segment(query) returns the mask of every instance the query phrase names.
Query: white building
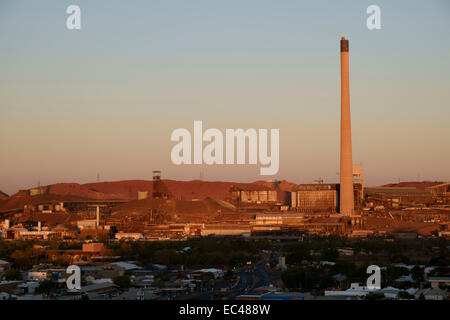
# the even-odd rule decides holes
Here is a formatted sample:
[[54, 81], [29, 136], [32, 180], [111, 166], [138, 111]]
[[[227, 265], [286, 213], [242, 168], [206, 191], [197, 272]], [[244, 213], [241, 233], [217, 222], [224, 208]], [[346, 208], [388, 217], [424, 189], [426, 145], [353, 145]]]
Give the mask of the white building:
[[27, 278], [30, 281], [43, 281], [47, 279], [47, 271], [28, 271]]
[[126, 239], [133, 240], [137, 240], [144, 239], [144, 235], [143, 237], [142, 233], [128, 233], [120, 232], [115, 234], [115, 238], [118, 240], [122, 240]]

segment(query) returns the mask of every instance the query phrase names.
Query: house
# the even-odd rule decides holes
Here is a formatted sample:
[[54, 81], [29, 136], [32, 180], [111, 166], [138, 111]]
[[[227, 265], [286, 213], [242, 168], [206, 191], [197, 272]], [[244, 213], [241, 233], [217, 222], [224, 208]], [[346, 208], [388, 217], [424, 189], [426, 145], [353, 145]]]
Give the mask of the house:
[[150, 288], [153, 286], [154, 280], [154, 275], [147, 275], [143, 276], [134, 276], [132, 280], [132, 283], [134, 287], [145, 288]]
[[17, 286], [19, 289], [23, 290], [22, 294], [34, 294], [35, 290], [39, 285], [39, 282], [32, 281], [28, 281], [20, 284]]
[[422, 294], [424, 298], [426, 300], [443, 300], [447, 298], [448, 296], [448, 292], [444, 290], [438, 289], [427, 288], [422, 290], [418, 290], [415, 294], [415, 299], [419, 299]]
[[211, 268], [207, 268], [209, 269], [202, 269], [193, 271], [189, 273], [189, 278], [197, 278], [204, 274], [212, 274], [216, 279], [224, 276], [224, 274], [223, 270], [219, 269]]
[[119, 262], [115, 262], [108, 264], [114, 266], [115, 266], [122, 269], [124, 272], [128, 274], [136, 270], [140, 270], [143, 268], [135, 264], [128, 262], [121, 261]]
[[125, 274], [125, 269], [121, 267], [114, 264], [104, 264], [106, 265], [86, 266], [81, 266], [81, 272], [82, 276], [89, 282], [95, 279], [111, 279]]
[[0, 301], [3, 300], [16, 300], [17, 298], [17, 296], [4, 292], [0, 292]]
[[385, 288], [383, 288], [381, 289], [376, 291], [376, 293], [383, 293], [385, 298], [390, 299], [396, 299], [398, 296], [398, 292], [399, 294], [400, 290], [394, 287], [389, 286]]
[[101, 294], [112, 295], [117, 294], [119, 291], [119, 287], [113, 283], [108, 282], [105, 282], [101, 283], [93, 284], [81, 287], [81, 291], [84, 293], [89, 294], [93, 294], [93, 293], [97, 294]]
[[24, 281], [14, 280], [12, 281], [0, 281], [0, 292], [5, 293], [13, 294], [20, 293], [21, 289], [18, 288], [19, 285], [23, 283], [24, 283]]
[[47, 279], [48, 278], [47, 273], [47, 271], [36, 270], [32, 270], [27, 272], [27, 280], [32, 281], [43, 281]]
[[0, 260], [0, 274], [4, 272], [8, 269], [9, 269], [11, 265], [10, 264], [10, 263], [4, 260]]
[[337, 248], [337, 250], [339, 254], [339, 256], [351, 256], [355, 253], [354, 252], [353, 248]]
[[417, 282], [413, 279], [412, 274], [408, 274], [410, 275], [403, 275], [394, 281], [399, 282], [408, 282], [413, 283]]
[[430, 282], [432, 290], [433, 289], [439, 289], [442, 287], [447, 286], [445, 287], [450, 287], [450, 277], [431, 277], [427, 280]]

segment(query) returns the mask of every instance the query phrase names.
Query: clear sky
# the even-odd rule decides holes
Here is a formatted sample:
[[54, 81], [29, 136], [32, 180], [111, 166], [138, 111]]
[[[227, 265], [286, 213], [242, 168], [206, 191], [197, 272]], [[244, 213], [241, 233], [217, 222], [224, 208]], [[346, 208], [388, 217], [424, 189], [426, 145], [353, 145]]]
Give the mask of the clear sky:
[[[0, 0], [0, 189], [11, 194], [19, 189], [59, 182], [94, 182], [99, 172], [101, 180], [151, 179], [151, 170], [161, 169], [165, 178], [185, 180], [198, 179], [201, 169], [205, 180], [250, 181], [265, 179], [285, 179], [299, 183], [309, 183], [321, 176], [327, 183], [338, 181], [340, 93], [339, 40], [342, 35], [350, 40], [350, 84], [354, 162], [364, 164], [367, 185], [409, 180], [450, 180], [450, 1], [415, 1], [339, 1], [211, 0], [92, 1], [62, 0], [46, 1]], [[280, 170], [276, 176], [259, 176], [259, 166], [174, 166], [170, 160], [170, 152], [175, 143], [170, 141], [170, 133], [177, 128], [188, 128], [192, 133], [194, 120], [202, 120], [204, 128], [280, 128]], [[69, 31], [66, 27], [66, 9], [71, 3], [81, 6], [82, 31]], [[371, 4], [380, 5], [382, 29], [371, 31], [366, 28], [366, 7]]]

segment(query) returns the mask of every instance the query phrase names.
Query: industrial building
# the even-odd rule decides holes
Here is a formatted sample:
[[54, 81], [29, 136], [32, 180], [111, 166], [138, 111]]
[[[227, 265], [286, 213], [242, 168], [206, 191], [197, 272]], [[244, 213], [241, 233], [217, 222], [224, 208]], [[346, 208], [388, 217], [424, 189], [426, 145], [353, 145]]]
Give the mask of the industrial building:
[[303, 224], [304, 222], [304, 217], [302, 214], [294, 213], [285, 213], [277, 214], [279, 213], [276, 213], [272, 214], [259, 214], [255, 216], [255, 221], [251, 224], [258, 225], [280, 225], [299, 224]]
[[427, 189], [438, 202], [445, 203], [450, 203], [450, 181], [446, 183], [439, 184], [428, 188]]
[[[294, 210], [306, 213], [330, 212], [331, 213], [340, 212], [340, 184], [302, 184], [295, 187], [291, 194], [291, 208]], [[361, 208], [361, 202], [362, 184], [353, 184], [353, 194], [354, 208]]]
[[232, 202], [235, 203], [239, 202], [240, 203], [277, 203], [277, 191], [268, 189], [258, 190], [245, 190], [234, 186], [230, 189], [231, 197]]
[[201, 231], [201, 235], [204, 236], [212, 235], [221, 236], [236, 236], [246, 234], [250, 234], [251, 232], [251, 228], [247, 225], [241, 225], [219, 224], [207, 224]]
[[407, 206], [419, 204], [428, 204], [435, 203], [432, 194], [427, 190], [420, 189], [413, 187], [371, 187], [365, 189], [365, 199], [367, 207], [375, 207], [378, 205], [382, 205], [386, 207], [398, 208], [402, 206]]

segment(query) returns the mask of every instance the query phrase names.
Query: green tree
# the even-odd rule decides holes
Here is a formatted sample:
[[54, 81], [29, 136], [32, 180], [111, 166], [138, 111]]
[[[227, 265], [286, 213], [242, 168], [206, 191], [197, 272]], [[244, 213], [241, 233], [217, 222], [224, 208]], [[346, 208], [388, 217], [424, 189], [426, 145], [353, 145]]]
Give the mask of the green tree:
[[35, 289], [35, 293], [40, 294], [45, 294], [49, 295], [51, 292], [53, 288], [53, 285], [51, 281], [50, 280], [46, 280], [46, 281], [41, 282], [37, 288]]
[[414, 299], [414, 295], [409, 294], [407, 291], [400, 291], [398, 294], [398, 298], [401, 299]]
[[339, 252], [336, 249], [332, 248], [326, 248], [328, 249], [324, 249], [322, 253], [322, 259], [328, 261], [336, 261], [339, 256]]
[[69, 265], [71, 260], [70, 256], [62, 254], [60, 255], [58, 255], [54, 261], [56, 265], [61, 266], [67, 266]]
[[424, 280], [424, 270], [418, 266], [413, 266], [415, 267], [411, 270], [412, 276], [412, 278], [418, 283], [423, 282]]
[[364, 298], [366, 300], [381, 300], [385, 298], [384, 293], [382, 293], [370, 292], [372, 293], [368, 293]]
[[233, 277], [233, 272], [231, 270], [227, 270], [224, 275], [224, 279], [229, 279]]
[[39, 256], [40, 252], [36, 250], [31, 247], [28, 248], [24, 250], [18, 250], [14, 251], [11, 255], [12, 260], [13, 258], [13, 266], [22, 270], [26, 270], [31, 269], [33, 265], [38, 263], [39, 259]]
[[3, 278], [8, 281], [15, 280], [23, 280], [23, 277], [21, 271], [17, 269], [12, 268], [7, 270], [6, 270], [3, 275]]
[[126, 289], [131, 287], [131, 281], [129, 277], [125, 275], [121, 276], [118, 276], [113, 279], [114, 284], [115, 284], [121, 288], [122, 289]]

